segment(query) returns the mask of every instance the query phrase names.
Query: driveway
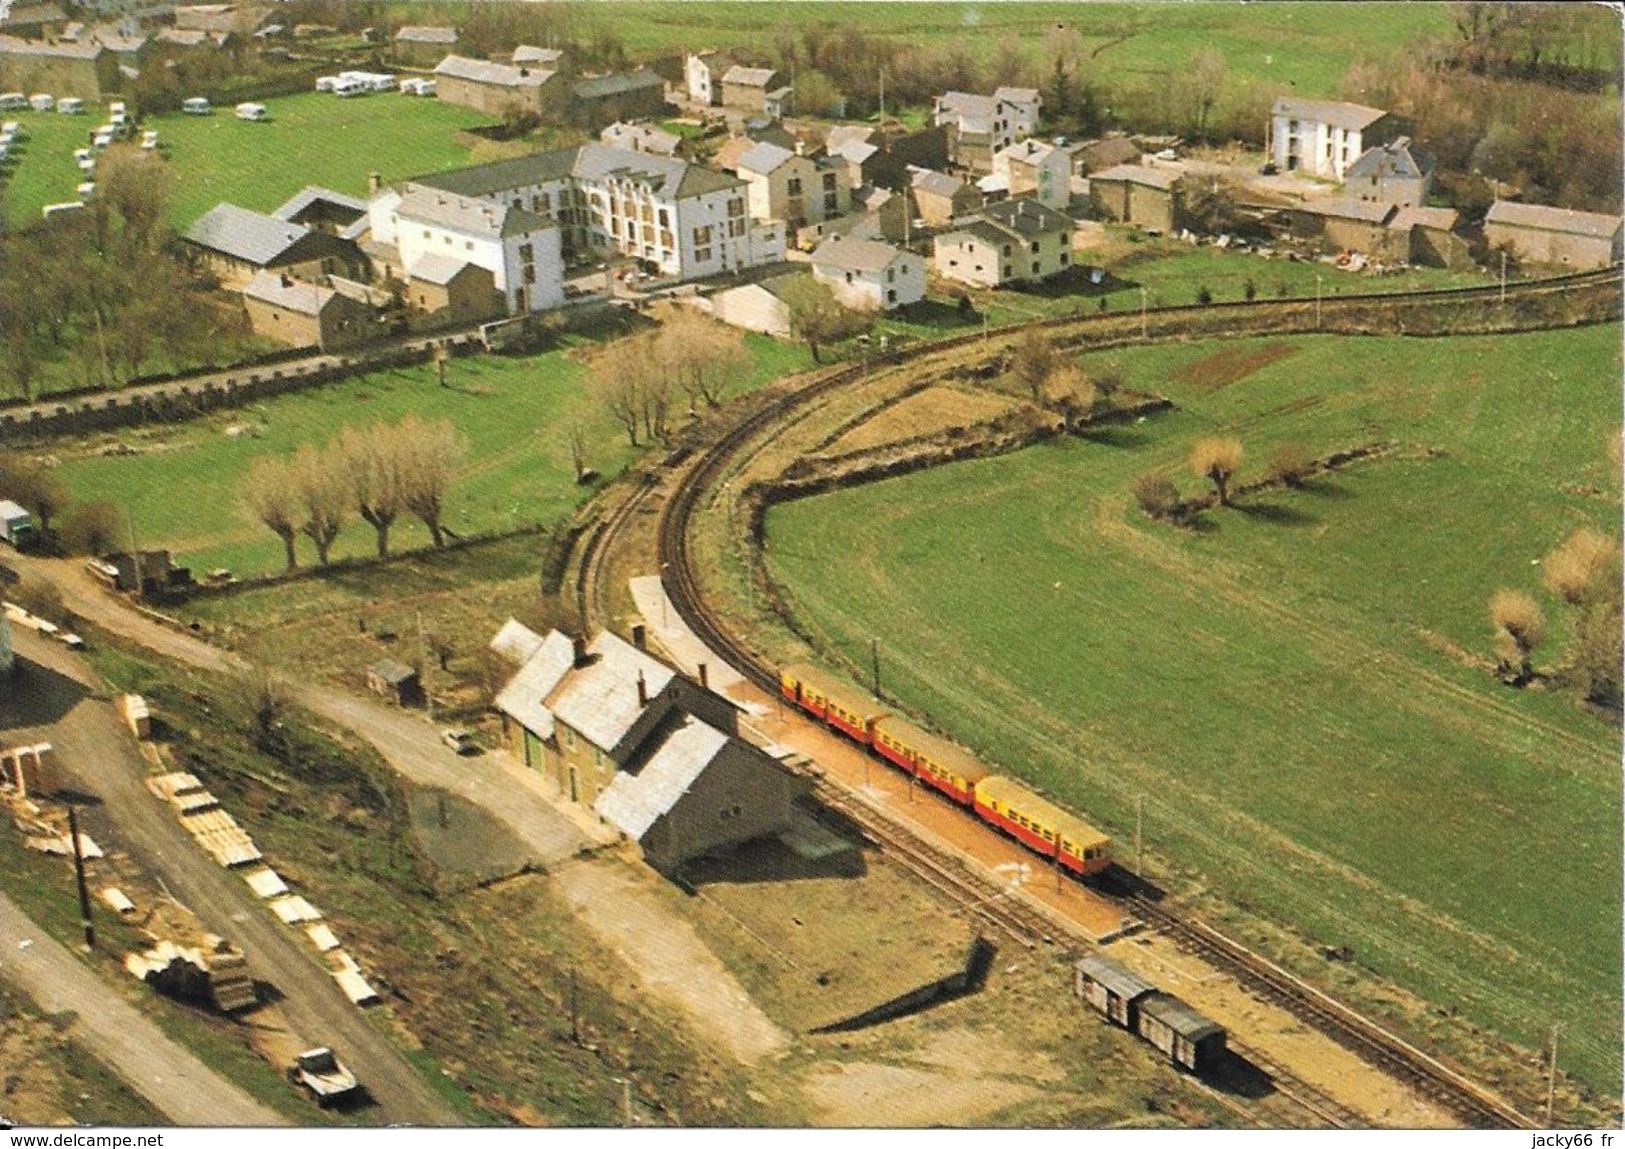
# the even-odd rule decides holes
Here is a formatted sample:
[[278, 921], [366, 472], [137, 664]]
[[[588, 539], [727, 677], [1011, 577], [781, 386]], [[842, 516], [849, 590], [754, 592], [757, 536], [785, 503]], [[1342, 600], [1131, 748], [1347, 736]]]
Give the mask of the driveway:
[[74, 788], [96, 800], [84, 809], [83, 829], [94, 838], [121, 846], [146, 869], [162, 878], [175, 898], [196, 914], [204, 927], [230, 939], [244, 951], [255, 979], [270, 982], [283, 996], [280, 1006], [292, 1029], [311, 1045], [332, 1045], [351, 1064], [378, 1104], [375, 1114], [381, 1122], [420, 1125], [456, 1124], [459, 1118], [421, 1076], [345, 996], [304, 939], [278, 921], [238, 875], [219, 867], [192, 839], [167, 805], [155, 799], [143, 784], [149, 769], [101, 686], [83, 661], [60, 645], [19, 627], [12, 634], [22, 666], [22, 687], [0, 711], [0, 725], [10, 740], [36, 737], [54, 743], [62, 767], [72, 775]]

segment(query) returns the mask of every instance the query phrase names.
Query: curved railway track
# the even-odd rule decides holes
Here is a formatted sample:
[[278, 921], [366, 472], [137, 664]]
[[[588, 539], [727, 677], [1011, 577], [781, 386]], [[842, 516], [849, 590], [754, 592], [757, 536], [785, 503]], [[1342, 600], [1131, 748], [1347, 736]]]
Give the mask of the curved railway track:
[[[732, 631], [704, 600], [689, 547], [689, 526], [702, 498], [758, 436], [798, 420], [823, 397], [880, 369], [907, 364], [943, 371], [999, 353], [1028, 329], [1052, 331], [1063, 346], [1085, 341], [1094, 333], [1111, 340], [1125, 330], [1147, 335], [1154, 315], [1158, 335], [1177, 330], [1182, 319], [1244, 313], [1256, 321], [1232, 329], [1265, 327], [1275, 320], [1281, 333], [1333, 329], [1340, 318], [1376, 303], [1406, 309], [1487, 299], [1515, 305], [1545, 296], [1622, 284], [1620, 268], [1610, 269], [1513, 284], [1402, 293], [1366, 293], [1321, 298], [1164, 308], [1148, 313], [1064, 317], [943, 339], [877, 357], [869, 365], [834, 368], [760, 405], [704, 447], [678, 453], [687, 470], [677, 476], [658, 520], [658, 555], [666, 592], [685, 623], [706, 646], [771, 695], [777, 691], [776, 670]], [[1534, 1128], [1523, 1114], [1447, 1066], [1205, 924], [1131, 892], [1124, 895], [1124, 906], [1353, 1052], [1442, 1103], [1472, 1126]], [[814, 785], [819, 800], [848, 817], [905, 866], [1008, 936], [1030, 946], [1067, 927], [1033, 904], [1008, 896], [1008, 890], [863, 805], [841, 788], [820, 777]], [[584, 622], [605, 619], [601, 567], [618, 533], [659, 484], [646, 474], [614, 513], [591, 531], [582, 547], [575, 587]], [[1274, 1079], [1278, 1089], [1326, 1122], [1340, 1126], [1360, 1123], [1359, 1116], [1250, 1050], [1255, 1064]], [[1312, 310], [1314, 326], [1304, 323]]]

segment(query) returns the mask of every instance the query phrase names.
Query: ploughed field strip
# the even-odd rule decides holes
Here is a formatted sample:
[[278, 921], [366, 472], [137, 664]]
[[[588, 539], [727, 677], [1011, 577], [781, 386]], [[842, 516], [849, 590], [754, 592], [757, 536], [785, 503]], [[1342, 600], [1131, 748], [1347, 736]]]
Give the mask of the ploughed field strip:
[[[689, 626], [709, 646], [767, 690], [778, 687], [776, 671], [735, 638], [704, 602], [688, 548], [689, 525], [702, 496], [764, 430], [792, 423], [800, 411], [843, 386], [861, 381], [867, 373], [855, 367], [828, 372], [797, 390], [758, 407], [739, 424], [702, 451], [698, 460], [679, 479], [667, 499], [660, 519], [659, 546], [668, 592]], [[1351, 1047], [1371, 1051], [1386, 1047], [1388, 1063], [1444, 1098], [1464, 1118], [1476, 1124], [1524, 1123], [1516, 1112], [1440, 1064], [1416, 1052], [1364, 1019], [1338, 1018], [1298, 988], [1274, 987], [1264, 992], [1288, 1002], [1306, 1020], [1333, 1033]], [[1566, 278], [1568, 284], [1540, 283], [1508, 287], [1511, 297], [1536, 296], [1564, 290], [1565, 286], [1610, 285], [1618, 279], [1617, 272]], [[893, 364], [934, 354], [939, 364], [946, 355], [969, 348], [987, 355], [986, 337], [973, 336], [887, 357]], [[613, 544], [615, 531], [606, 529], [593, 533], [586, 564]], [[1252, 983], [1259, 979], [1256, 966], [1234, 956], [1226, 963]], [[1485, 288], [1429, 293], [1449, 297], [1485, 296]], [[674, 469], [688, 462], [690, 452], [686, 447], [668, 461]], [[1338, 306], [1359, 306], [1344, 296]], [[1062, 329], [1076, 320], [1046, 325]]]

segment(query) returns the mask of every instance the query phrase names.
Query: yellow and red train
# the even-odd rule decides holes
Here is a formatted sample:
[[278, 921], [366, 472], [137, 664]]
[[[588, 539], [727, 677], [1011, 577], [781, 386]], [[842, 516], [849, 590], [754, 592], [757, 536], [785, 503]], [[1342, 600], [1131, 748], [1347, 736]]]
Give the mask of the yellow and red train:
[[1110, 864], [1110, 838], [1083, 821], [1031, 792], [1015, 780], [993, 774], [965, 750], [892, 714], [880, 703], [810, 666], [799, 664], [782, 668], [779, 687], [785, 699], [900, 769], [937, 790], [1029, 848], [1080, 875], [1094, 874]]

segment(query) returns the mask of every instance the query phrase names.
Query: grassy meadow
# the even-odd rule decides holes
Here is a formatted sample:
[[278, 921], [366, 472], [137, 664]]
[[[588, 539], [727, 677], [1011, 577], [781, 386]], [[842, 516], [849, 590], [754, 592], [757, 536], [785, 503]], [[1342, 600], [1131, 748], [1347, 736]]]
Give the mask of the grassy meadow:
[[[227, 566], [240, 576], [282, 569], [282, 544], [242, 507], [241, 488], [252, 459], [263, 454], [291, 455], [302, 443], [326, 444], [343, 426], [396, 421], [411, 411], [426, 420], [449, 418], [469, 445], [465, 461], [450, 490], [446, 523], [461, 534], [548, 523], [568, 513], [593, 489], [575, 484], [567, 434], [572, 426], [586, 430], [588, 464], [607, 479], [619, 474], [637, 455], [614, 420], [590, 394], [589, 373], [574, 353], [554, 351], [522, 358], [488, 356], [452, 361], [446, 388], [440, 388], [432, 365], [385, 370], [174, 425], [155, 425], [109, 433], [70, 449], [59, 445], [60, 473], [77, 501], [111, 499], [133, 515], [142, 546], [165, 546], [196, 570]], [[808, 361], [805, 350], [753, 335], [746, 338], [757, 365], [749, 387], [801, 369]], [[374, 553], [372, 528], [352, 517], [334, 547], [333, 557]], [[390, 534], [393, 550], [428, 546], [427, 530], [402, 515]], [[134, 455], [102, 453], [114, 441], [136, 448]], [[314, 562], [314, 552], [301, 542], [301, 562]]]
[[[1606, 440], [1620, 426], [1620, 328], [1612, 325], [1571, 331], [1474, 338], [1307, 337], [1170, 344], [1083, 356], [1086, 370], [1120, 369], [1130, 386], [1167, 393], [1177, 409], [1142, 422], [996, 459], [961, 463], [777, 507], [768, 519], [768, 565], [806, 628], [855, 667], [879, 635], [887, 691], [984, 755], [1128, 839], [1137, 795], [1146, 795], [1146, 843], [1180, 872], [1329, 946], [1351, 946], [1356, 962], [1531, 1048], [1562, 1021], [1564, 1067], [1612, 1097], [1621, 1072], [1620, 727], [1580, 708], [1571, 690], [1509, 690], [1491, 675], [1486, 598], [1501, 585], [1534, 592], [1552, 624], [1536, 665], [1560, 663], [1569, 613], [1540, 587], [1537, 561], [1577, 524], [1617, 531], [1620, 507]], [[1128, 493], [1135, 474], [1163, 469], [1194, 494], [1183, 456], [1195, 435], [1235, 433], [1248, 453], [1238, 480], [1258, 477], [1273, 446], [1296, 440], [1320, 457], [1357, 444], [1389, 443], [1388, 452], [1293, 491], [1268, 490], [1186, 529], [1149, 522]]]
[[[461, 166], [480, 158], [453, 137], [460, 130], [490, 122], [490, 118], [463, 106], [388, 93], [341, 100], [330, 94], [312, 92], [263, 100], [271, 118], [264, 122], [239, 121], [228, 106], [208, 116], [173, 114], [148, 118], [142, 126], [159, 131], [160, 144], [174, 170], [176, 184], [171, 215], [176, 228], [183, 229], [220, 201], [267, 212], [309, 183], [364, 197], [369, 173], [377, 171], [386, 181]], [[42, 205], [72, 199], [81, 177], [71, 157], [74, 149], [88, 145], [88, 134], [106, 118], [90, 105], [78, 117], [28, 111], [6, 114], [17, 119], [29, 136], [4, 185], [4, 213], [9, 226], [22, 227], [39, 219]]]

